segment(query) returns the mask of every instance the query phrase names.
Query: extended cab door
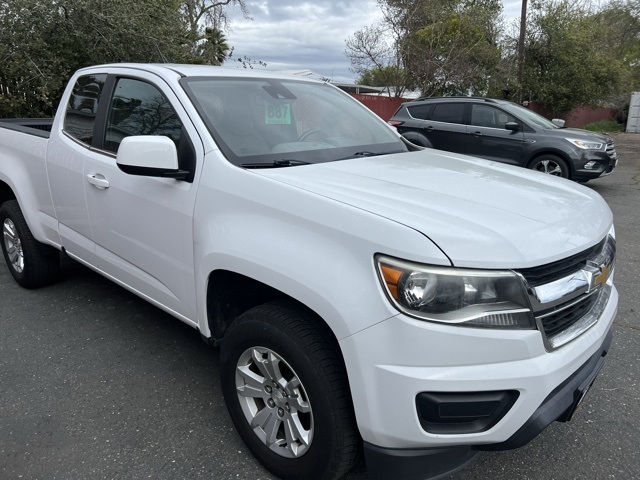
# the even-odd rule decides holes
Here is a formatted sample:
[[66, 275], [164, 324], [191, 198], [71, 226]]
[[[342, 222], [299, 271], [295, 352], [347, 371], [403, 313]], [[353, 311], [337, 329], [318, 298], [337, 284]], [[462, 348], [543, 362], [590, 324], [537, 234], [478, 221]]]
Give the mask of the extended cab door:
[[520, 166], [525, 141], [522, 127], [515, 131], [506, 129], [505, 124], [510, 123], [518, 123], [517, 118], [494, 106], [485, 104], [473, 103], [469, 106], [471, 110], [468, 129], [469, 137], [465, 143], [465, 154]]
[[47, 152], [47, 170], [55, 213], [62, 245], [70, 255], [91, 265], [96, 265], [95, 247], [92, 237], [85, 192], [84, 162], [94, 143], [94, 132], [100, 99], [107, 77], [107, 73], [93, 73], [79, 76], [74, 82], [64, 111], [60, 109], [58, 115], [63, 115], [61, 122], [61, 130], [52, 131]]
[[[195, 169], [202, 162], [203, 148], [195, 129], [174, 93], [163, 80], [150, 73], [140, 72], [134, 76], [118, 75], [112, 70], [108, 78], [109, 97], [102, 128], [101, 149], [90, 152], [85, 165], [85, 186], [90, 221], [98, 259], [98, 267], [104, 272], [185, 320], [195, 320], [196, 313], [193, 243], [193, 213], [196, 196]], [[116, 165], [116, 154], [121, 141], [130, 135], [163, 135], [174, 141], [178, 150], [181, 167], [190, 171], [190, 176], [186, 180], [127, 174]]]

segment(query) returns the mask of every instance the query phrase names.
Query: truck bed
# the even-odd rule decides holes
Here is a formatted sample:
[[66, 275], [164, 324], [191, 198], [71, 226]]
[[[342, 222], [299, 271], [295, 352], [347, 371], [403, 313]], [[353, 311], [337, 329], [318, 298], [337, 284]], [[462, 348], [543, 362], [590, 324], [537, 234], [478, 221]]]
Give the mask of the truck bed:
[[0, 128], [4, 128], [45, 138], [49, 138], [53, 122], [52, 118], [33, 119], [15, 118], [13, 119], [0, 119]]

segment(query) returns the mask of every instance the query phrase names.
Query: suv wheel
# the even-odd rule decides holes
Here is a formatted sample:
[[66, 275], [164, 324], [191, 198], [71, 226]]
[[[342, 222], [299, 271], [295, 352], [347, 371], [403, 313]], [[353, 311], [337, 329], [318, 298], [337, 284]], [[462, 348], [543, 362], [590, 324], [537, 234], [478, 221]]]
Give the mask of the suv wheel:
[[543, 155], [538, 157], [531, 162], [529, 166], [530, 169], [544, 173], [565, 178], [569, 178], [569, 169], [565, 161], [554, 155]]

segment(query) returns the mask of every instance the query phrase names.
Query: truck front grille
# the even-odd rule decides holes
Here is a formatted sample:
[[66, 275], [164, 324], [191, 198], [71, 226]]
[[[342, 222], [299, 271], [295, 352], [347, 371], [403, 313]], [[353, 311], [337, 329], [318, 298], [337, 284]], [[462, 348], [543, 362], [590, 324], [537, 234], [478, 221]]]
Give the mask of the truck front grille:
[[545, 333], [548, 338], [552, 338], [575, 324], [590, 311], [597, 301], [598, 295], [596, 294], [581, 296], [578, 301], [570, 302], [566, 304], [558, 306], [548, 313], [539, 314], [539, 318]]
[[615, 254], [615, 240], [608, 235], [600, 243], [580, 253], [563, 260], [541, 266], [518, 271], [527, 287], [532, 308], [538, 327], [542, 333], [547, 349], [554, 350], [576, 338], [596, 323], [605, 309], [612, 291], [612, 282]]
[[562, 260], [536, 267], [518, 270], [518, 271], [526, 280], [529, 286], [534, 287], [550, 283], [566, 276], [579, 270], [586, 265], [586, 262], [602, 250], [605, 240], [602, 240], [600, 243], [584, 251]]

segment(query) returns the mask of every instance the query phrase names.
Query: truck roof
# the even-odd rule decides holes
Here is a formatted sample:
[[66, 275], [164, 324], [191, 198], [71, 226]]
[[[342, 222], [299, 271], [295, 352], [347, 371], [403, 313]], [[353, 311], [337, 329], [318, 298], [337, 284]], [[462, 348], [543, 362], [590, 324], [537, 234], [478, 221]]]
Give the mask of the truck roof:
[[145, 71], [151, 73], [164, 77], [171, 77], [175, 78], [176, 73], [179, 77], [245, 77], [249, 78], [254, 77], [264, 78], [304, 80], [312, 82], [318, 81], [304, 77], [294, 76], [267, 70], [258, 70], [207, 65], [144, 63], [114, 63], [94, 66], [81, 69], [79, 72], [86, 73], [99, 71], [106, 72], [110, 69], [128, 69]]

